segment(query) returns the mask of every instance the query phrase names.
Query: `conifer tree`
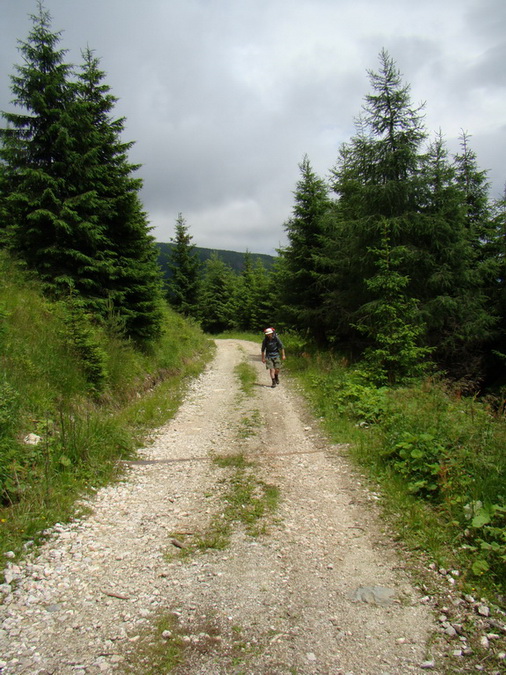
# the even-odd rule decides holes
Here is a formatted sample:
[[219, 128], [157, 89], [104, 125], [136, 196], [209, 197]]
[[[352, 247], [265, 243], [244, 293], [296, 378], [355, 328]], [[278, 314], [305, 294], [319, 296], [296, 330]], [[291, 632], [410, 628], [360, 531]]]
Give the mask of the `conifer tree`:
[[146, 216], [139, 198], [142, 180], [132, 175], [140, 167], [129, 161], [128, 154], [133, 142], [124, 142], [121, 138], [125, 122], [124, 118], [114, 119], [111, 115], [117, 99], [110, 93], [110, 88], [103, 81], [106, 74], [99, 68], [100, 62], [88, 48], [84, 53], [77, 88], [81, 117], [85, 122], [86, 134], [79, 134], [79, 149], [90, 178], [88, 187], [94, 196], [93, 212], [98, 221], [102, 238], [101, 247], [97, 254], [98, 269], [102, 292], [125, 323], [126, 334], [135, 339], [143, 341], [153, 339], [159, 335], [161, 328], [162, 277], [157, 261], [157, 253]]
[[245, 251], [243, 268], [237, 280], [235, 287], [235, 304], [237, 308], [236, 321], [238, 329], [257, 331], [266, 326], [272, 322], [272, 304], [270, 296], [269, 277], [260, 259], [254, 260], [251, 252]]
[[16, 67], [17, 73], [11, 77], [15, 104], [21, 108], [23, 112], [3, 112], [9, 128], [0, 130], [2, 141], [1, 156], [5, 164], [2, 206], [5, 213], [7, 243], [21, 259], [38, 272], [51, 289], [59, 291], [74, 285], [78, 278], [86, 285], [93, 264], [92, 252], [83, 243], [94, 237], [94, 233], [82, 216], [80, 198], [67, 175], [75, 171], [78, 158], [74, 132], [76, 110], [75, 106], [76, 88], [71, 82], [72, 66], [65, 62], [65, 50], [59, 48], [60, 34], [51, 30], [50, 16], [39, 1], [39, 14], [31, 16], [33, 25], [26, 42], [20, 43], [24, 64]]
[[235, 295], [237, 303], [237, 324], [239, 329], [244, 330], [248, 330], [254, 326], [254, 316], [256, 300], [257, 300], [255, 288], [255, 276], [252, 256], [250, 252], [246, 250], [244, 257], [243, 268], [238, 278], [235, 288]]
[[488, 382], [495, 386], [499, 385], [503, 386], [506, 379], [506, 249], [506, 186], [502, 197], [494, 202], [491, 213], [492, 217], [493, 233], [487, 247], [489, 257], [488, 262], [489, 277], [486, 282], [485, 289], [491, 305], [491, 310], [497, 319], [493, 333], [486, 345], [486, 361]]
[[281, 265], [280, 301], [284, 311], [284, 321], [290, 325], [309, 332], [320, 342], [324, 342], [325, 336], [321, 319], [322, 291], [317, 270], [322, 244], [322, 236], [324, 229], [324, 219], [331, 205], [326, 182], [315, 174], [306, 154], [299, 166], [301, 176], [295, 189], [295, 202], [292, 216], [285, 225], [288, 239], [288, 246], [280, 251]]
[[435, 354], [440, 363], [459, 375], [477, 374], [479, 367], [476, 357], [493, 324], [492, 318], [486, 307], [482, 279], [477, 266], [470, 229], [467, 220], [466, 194], [458, 180], [455, 164], [450, 164], [447, 151], [440, 132], [429, 147], [423, 162], [418, 239], [412, 239], [416, 243], [418, 255], [413, 260], [411, 291], [423, 304], [428, 330], [427, 341], [436, 349]]
[[426, 358], [430, 355], [431, 349], [423, 345], [422, 341], [425, 331], [422, 318], [417, 306], [417, 300], [406, 293], [410, 278], [400, 272], [406, 252], [405, 248], [400, 246], [392, 249], [388, 228], [388, 220], [384, 219], [380, 247], [372, 252], [375, 256], [377, 269], [376, 275], [366, 281], [366, 285], [371, 294], [371, 300], [360, 308], [358, 330], [367, 334], [372, 339], [372, 343], [365, 351], [364, 356], [370, 367], [372, 372], [376, 374], [379, 383], [396, 384], [421, 375], [427, 368]]
[[[437, 347], [438, 362], [458, 376], [469, 375], [479, 367], [475, 357], [480, 348], [480, 342], [490, 328], [490, 317], [485, 310], [485, 302], [465, 226], [465, 204], [454, 170], [449, 166], [441, 137], [423, 155], [421, 144], [425, 137], [420, 108], [412, 108], [409, 98], [409, 87], [402, 84], [398, 71], [386, 52], [381, 52], [379, 73], [369, 73], [374, 93], [367, 96], [363, 116], [357, 124], [357, 135], [341, 149], [338, 163], [333, 172], [333, 187], [338, 199], [326, 233], [326, 244], [323, 259], [329, 270], [324, 281], [328, 291], [325, 298], [325, 311], [337, 341], [364, 350], [371, 346], [363, 337], [374, 339], [374, 315], [364, 310], [379, 299], [378, 267], [384, 264], [385, 248], [381, 232], [387, 226], [389, 247], [396, 260], [395, 272], [405, 285], [405, 297], [412, 300], [410, 311], [419, 312], [418, 318], [408, 312], [410, 325], [426, 326], [427, 347]], [[358, 336], [354, 330], [360, 318], [362, 328]], [[388, 335], [389, 328], [386, 324], [381, 330]], [[392, 323], [391, 330], [399, 330]]]
[[464, 196], [466, 224], [473, 244], [476, 249], [490, 240], [491, 234], [491, 224], [489, 198], [489, 184], [487, 178], [487, 172], [479, 169], [476, 154], [470, 147], [470, 135], [463, 131], [460, 138], [461, 152], [454, 157], [454, 164], [456, 171], [456, 181]]
[[192, 237], [183, 215], [179, 213], [176, 220], [175, 235], [171, 240], [174, 245], [170, 253], [169, 268], [173, 271], [168, 286], [169, 300], [174, 309], [188, 316], [196, 316], [197, 311], [200, 281], [200, 262], [195, 252], [195, 247], [192, 243]]
[[211, 256], [205, 263], [199, 302], [199, 317], [203, 329], [208, 332], [215, 333], [236, 327], [236, 317], [237, 313], [235, 287], [238, 280], [232, 269], [213, 252]]
[[377, 274], [377, 252], [380, 248], [385, 219], [387, 219], [391, 247], [407, 245], [414, 226], [419, 188], [420, 147], [425, 137], [421, 107], [413, 108], [410, 99], [410, 87], [402, 82], [401, 75], [391, 57], [383, 50], [380, 54], [380, 68], [378, 72], [368, 71], [373, 92], [366, 96], [363, 113], [356, 122], [357, 133], [349, 142], [341, 147], [337, 164], [332, 173], [331, 187], [337, 197], [337, 201], [325, 228], [325, 244], [321, 257], [322, 272], [320, 282], [326, 289], [322, 314], [328, 325], [327, 329], [339, 343], [352, 344], [361, 350], [366, 346], [354, 328], [356, 316], [362, 306], [370, 301], [370, 291], [366, 281]]
[[21, 47], [25, 65], [17, 67], [18, 75], [11, 79], [16, 104], [24, 109], [24, 113], [3, 113], [10, 126], [2, 131], [2, 158], [5, 163], [2, 209], [6, 214], [6, 240], [11, 249], [43, 278], [50, 292], [60, 295], [72, 289], [80, 293], [88, 307], [105, 316], [111, 309], [122, 318], [126, 333], [135, 339], [146, 340], [157, 336], [161, 328], [161, 274], [157, 264], [157, 254], [139, 198], [141, 182], [130, 175], [137, 167], [128, 163], [127, 152], [132, 144], [120, 142], [123, 120], [112, 120], [109, 115], [116, 101], [102, 81], [104, 76], [90, 50], [85, 51], [83, 65], [77, 81], [71, 80], [74, 68], [64, 62], [65, 51], [58, 48], [60, 34], [52, 32], [50, 15], [39, 1], [39, 14], [32, 16], [33, 29]]
[[492, 209], [489, 197], [490, 186], [487, 176], [487, 172], [479, 169], [476, 153], [471, 149], [469, 135], [462, 131], [461, 140], [461, 152], [455, 155], [454, 162], [456, 181], [463, 197], [465, 224], [468, 239], [472, 248], [477, 273], [484, 284], [489, 289], [495, 285], [496, 264], [495, 253], [496, 226], [492, 214]]

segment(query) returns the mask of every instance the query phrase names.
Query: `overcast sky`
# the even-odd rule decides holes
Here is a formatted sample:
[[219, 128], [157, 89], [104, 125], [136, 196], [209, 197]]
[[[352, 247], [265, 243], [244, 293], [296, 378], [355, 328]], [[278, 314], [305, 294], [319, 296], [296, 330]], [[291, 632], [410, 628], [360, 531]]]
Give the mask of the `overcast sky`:
[[[143, 165], [139, 172], [145, 184], [141, 196], [157, 241], [170, 242], [176, 218], [182, 211], [196, 246], [271, 254], [286, 242], [284, 224], [291, 214], [300, 161], [307, 154], [315, 171], [325, 178], [337, 160], [339, 146], [350, 139], [355, 130], [354, 122], [371, 87], [366, 70], [377, 70], [380, 49], [386, 49], [411, 87], [413, 105], [426, 102], [426, 128], [431, 135], [441, 128], [451, 151], [456, 151], [461, 130], [468, 132], [481, 169], [488, 169], [494, 197], [502, 193], [506, 178], [506, 0], [353, 0], [45, 0], [55, 31], [63, 30], [60, 47], [68, 49], [67, 62], [81, 64], [81, 50], [89, 46], [99, 58], [112, 93], [119, 98], [114, 117], [126, 116], [125, 140], [136, 141], [130, 159]], [[11, 109], [10, 77], [14, 64], [22, 63], [17, 41], [26, 39], [32, 25], [29, 14], [36, 13], [36, 0], [0, 0], [0, 110]]]

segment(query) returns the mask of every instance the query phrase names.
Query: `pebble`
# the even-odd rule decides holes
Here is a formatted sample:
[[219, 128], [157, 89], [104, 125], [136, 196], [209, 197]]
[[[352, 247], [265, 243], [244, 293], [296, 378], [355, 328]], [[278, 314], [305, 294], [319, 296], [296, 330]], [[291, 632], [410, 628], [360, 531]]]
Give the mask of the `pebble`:
[[[391, 550], [378, 552], [367, 540], [380, 534], [372, 529], [361, 504], [362, 487], [351, 472], [338, 487], [329, 478], [329, 461], [315, 454], [301, 460], [284, 456], [280, 482], [287, 494], [300, 496], [281, 513], [294, 523], [288, 538], [257, 538], [255, 548], [238, 537], [228, 552], [213, 551], [182, 562], [177, 557], [167, 560], [173, 535], [183, 539], [216, 513], [221, 498], [216, 492], [218, 469], [200, 459], [210, 451], [220, 429], [219, 445], [235, 449], [236, 429], [229, 427], [227, 404], [238, 417], [238, 397], [228, 368], [222, 372], [207, 371], [190, 386], [190, 394], [177, 415], [177, 436], [174, 422], [161, 429], [150, 445], [141, 451], [141, 457], [151, 460], [198, 457], [199, 462], [178, 463], [161, 461], [156, 466], [139, 464], [128, 469], [125, 477], [82, 501], [92, 512], [86, 519], [57, 525], [47, 531], [47, 541], [16, 566], [14, 552], [8, 552], [4, 562], [14, 584], [3, 584], [0, 608], [0, 669], [9, 668], [8, 675], [36, 675], [43, 663], [48, 672], [82, 675], [119, 672], [123, 650], [135, 650], [157, 613], [175, 611], [162, 638], [169, 641], [175, 632], [196, 654], [210, 639], [223, 655], [231, 652], [233, 628], [242, 629], [244, 643], [263, 642], [272, 629], [280, 637], [268, 647], [274, 658], [289, 658], [295, 651], [306, 659], [306, 671], [331, 672], [328, 665], [338, 652], [343, 654], [342, 672], [351, 675], [366, 672], [382, 673], [381, 658], [386, 672], [401, 673], [409, 653], [413, 665], [425, 658], [424, 636], [434, 627], [428, 594], [421, 602]], [[300, 424], [289, 425], [293, 448], [314, 450], [314, 442]], [[356, 586], [367, 593], [356, 606], [344, 594]], [[238, 556], [248, 556], [256, 551], [243, 582]], [[216, 615], [225, 624], [218, 636], [209, 629]], [[275, 459], [264, 472], [274, 483], [277, 479]], [[329, 620], [329, 610], [338, 617], [339, 642]], [[282, 418], [296, 420], [285, 396]], [[297, 632], [292, 631], [293, 620], [286, 617], [287, 608], [300, 619]], [[186, 434], [200, 412], [198, 434]], [[256, 590], [262, 587], [265, 608], [256, 604]], [[435, 669], [435, 662], [429, 659], [419, 666], [425, 670]], [[263, 672], [268, 672], [274, 661], [262, 663]], [[390, 650], [396, 635], [398, 640], [399, 649]], [[318, 473], [320, 460], [327, 473]], [[320, 523], [322, 513], [332, 517]], [[354, 528], [345, 527], [346, 517]], [[444, 612], [446, 622], [453, 612]], [[346, 492], [353, 476], [353, 488]], [[337, 567], [340, 573], [327, 573]]]

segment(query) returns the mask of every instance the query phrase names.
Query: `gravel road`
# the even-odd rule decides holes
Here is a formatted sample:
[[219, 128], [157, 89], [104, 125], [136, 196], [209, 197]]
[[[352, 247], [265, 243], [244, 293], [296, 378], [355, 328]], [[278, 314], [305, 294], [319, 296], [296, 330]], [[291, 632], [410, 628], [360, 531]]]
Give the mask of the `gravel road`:
[[[410, 673], [439, 672], [428, 647], [436, 629], [430, 608], [410, 582], [397, 549], [383, 532], [375, 500], [347, 460], [345, 448], [329, 444], [282, 373], [280, 386], [273, 390], [260, 357], [260, 343], [218, 339], [215, 359], [192, 385], [176, 417], [153, 435], [152, 443], [138, 453], [141, 461], [129, 464], [121, 481], [99, 491], [88, 503], [92, 514], [69, 524], [56, 526], [43, 547], [23, 561], [8, 560], [0, 616], [0, 672], [4, 675], [70, 675], [153, 672], [145, 665], [131, 666], [152, 627], [160, 617], [170, 618], [171, 629], [163, 635], [168, 644], [177, 633], [181, 660], [174, 674], [406, 675]], [[278, 487], [281, 501], [276, 512], [268, 518], [266, 533], [252, 537], [239, 526], [234, 527], [229, 547], [180, 557], [177, 544], [190, 541], [195, 532], [203, 532], [223, 506], [223, 492], [229, 469], [216, 465], [211, 456], [240, 453], [252, 458], [256, 479]], [[233, 368], [243, 360], [252, 365], [258, 376], [252, 394], [244, 394]]]

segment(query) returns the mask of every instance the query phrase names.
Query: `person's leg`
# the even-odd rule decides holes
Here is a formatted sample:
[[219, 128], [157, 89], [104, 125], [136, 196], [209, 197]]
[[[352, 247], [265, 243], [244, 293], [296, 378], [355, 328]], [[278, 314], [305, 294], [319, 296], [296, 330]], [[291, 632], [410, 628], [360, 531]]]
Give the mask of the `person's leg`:
[[281, 367], [281, 361], [279, 357], [276, 357], [273, 361], [275, 383], [279, 385], [279, 375]]
[[266, 367], [269, 371], [269, 372], [271, 379], [271, 383], [272, 381], [271, 387], [275, 387], [276, 386], [275, 375], [275, 365], [272, 359], [268, 358], [266, 360]]

